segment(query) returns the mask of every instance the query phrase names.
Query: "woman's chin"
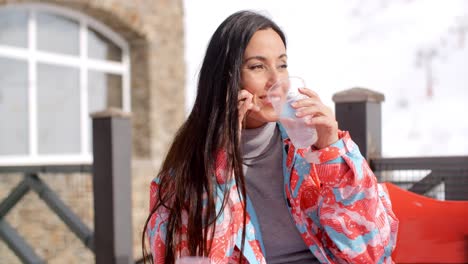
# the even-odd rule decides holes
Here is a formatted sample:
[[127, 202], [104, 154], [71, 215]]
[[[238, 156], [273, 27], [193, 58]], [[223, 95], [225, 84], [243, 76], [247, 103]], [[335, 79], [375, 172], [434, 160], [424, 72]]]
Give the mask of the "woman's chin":
[[270, 118], [269, 117], [267, 122], [278, 122], [279, 120], [278, 116], [274, 116]]
[[264, 114], [265, 121], [266, 120], [268, 122], [277, 122], [279, 120], [279, 116], [273, 111], [269, 111]]
[[262, 112], [258, 113], [253, 113], [251, 114], [247, 117], [246, 128], [256, 128], [264, 125], [267, 123], [272, 122], [276, 122], [279, 120], [278, 116], [274, 113], [267, 113]]
[[279, 121], [279, 117], [275, 114], [265, 114], [267, 115], [263, 115], [262, 118], [259, 118], [260, 120], [266, 123], [269, 122], [275, 122]]

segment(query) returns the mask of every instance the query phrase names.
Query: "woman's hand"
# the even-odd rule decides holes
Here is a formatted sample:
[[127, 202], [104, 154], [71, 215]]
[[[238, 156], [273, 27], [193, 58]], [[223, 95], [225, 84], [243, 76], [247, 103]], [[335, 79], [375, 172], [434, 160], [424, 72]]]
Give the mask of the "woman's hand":
[[244, 89], [238, 92], [238, 102], [239, 122], [239, 134], [243, 127], [243, 123], [244, 119], [248, 113], [248, 111], [260, 111], [259, 107], [255, 103], [255, 96], [251, 94], [251, 93]]
[[317, 93], [309, 89], [305, 88], [300, 88], [299, 92], [309, 97], [309, 98], [302, 99], [297, 101], [292, 104], [292, 107], [296, 109], [296, 117], [305, 117], [305, 124], [311, 126], [315, 126], [318, 135], [318, 139], [314, 146], [319, 149], [324, 148], [338, 141], [338, 124], [335, 118], [334, 114], [331, 109], [323, 104], [320, 99]]

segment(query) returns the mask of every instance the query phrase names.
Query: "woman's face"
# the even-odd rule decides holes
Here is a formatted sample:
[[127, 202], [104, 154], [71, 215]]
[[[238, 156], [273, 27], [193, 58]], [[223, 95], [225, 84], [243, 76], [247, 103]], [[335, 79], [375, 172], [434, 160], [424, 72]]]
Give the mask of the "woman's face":
[[258, 112], [250, 111], [246, 114], [245, 121], [245, 128], [256, 128], [261, 126], [268, 122], [277, 121], [278, 118], [272, 106], [268, 101], [266, 94], [267, 90], [278, 80], [288, 76], [286, 48], [280, 36], [272, 29], [258, 30], [253, 36], [249, 42], [244, 53], [241, 71], [241, 88], [246, 90], [254, 96], [254, 103], [261, 109]]

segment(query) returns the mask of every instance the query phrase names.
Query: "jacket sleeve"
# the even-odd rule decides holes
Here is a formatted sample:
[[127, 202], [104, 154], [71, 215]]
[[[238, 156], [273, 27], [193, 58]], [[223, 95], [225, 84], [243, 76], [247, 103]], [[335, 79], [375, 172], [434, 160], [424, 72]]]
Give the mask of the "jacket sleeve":
[[313, 151], [310, 158], [315, 168], [311, 174], [312, 177], [317, 177], [320, 184], [318, 212], [321, 234], [321, 241], [328, 255], [338, 263], [392, 263], [391, 254], [395, 247], [398, 225], [398, 221], [392, 211], [388, 193], [384, 186], [377, 183], [376, 178], [356, 145], [351, 139], [348, 132], [339, 131], [340, 140], [327, 148]]
[[[168, 211], [165, 207], [161, 206], [151, 215], [146, 231], [150, 246], [150, 250], [152, 255], [153, 261], [156, 264], [164, 264], [165, 252], [166, 248], [165, 244], [166, 238], [166, 226], [168, 218]], [[157, 178], [152, 181], [150, 189], [150, 211], [154, 207], [157, 201], [158, 193], [158, 180]]]

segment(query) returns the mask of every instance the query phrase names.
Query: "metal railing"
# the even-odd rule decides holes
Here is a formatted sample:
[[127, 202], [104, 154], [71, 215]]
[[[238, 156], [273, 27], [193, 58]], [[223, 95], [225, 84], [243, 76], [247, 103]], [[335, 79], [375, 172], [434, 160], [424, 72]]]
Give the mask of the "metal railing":
[[455, 156], [451, 157], [432, 157], [410, 158], [375, 158], [370, 160], [370, 165], [377, 177], [379, 181], [387, 182], [391, 182], [403, 188], [418, 194], [424, 195], [441, 200], [468, 200], [468, 156]]
[[44, 263], [44, 261], [36, 254], [34, 250], [26, 241], [4, 218], [13, 207], [30, 191], [35, 192], [47, 205], [83, 243], [88, 248], [94, 252], [94, 244], [93, 233], [89, 227], [84, 223], [80, 219], [59, 197], [45, 182], [41, 180], [39, 173], [87, 173], [91, 172], [91, 165], [74, 165], [70, 166], [62, 165], [60, 166], [32, 166], [26, 167], [20, 166], [0, 167], [0, 173], [20, 173], [24, 174], [22, 181], [14, 187], [7, 197], [0, 203], [0, 237], [20, 259], [23, 263]]
[[[110, 264], [115, 263], [133, 263], [131, 200], [131, 124], [129, 115], [114, 109], [109, 110], [92, 115], [93, 121], [93, 165], [53, 165], [31, 166], [0, 166], [0, 174], [20, 173], [24, 175], [22, 181], [13, 188], [8, 195], [0, 203], [0, 237], [19, 258], [23, 263], [46, 263], [36, 253], [33, 247], [5, 220], [5, 216], [30, 191], [37, 193], [40, 198], [52, 210], [95, 256], [96, 263]], [[93, 196], [94, 206], [94, 230], [90, 229], [60, 198], [41, 178], [41, 173], [54, 174], [58, 173], [65, 174], [76, 173], [92, 173]]]

